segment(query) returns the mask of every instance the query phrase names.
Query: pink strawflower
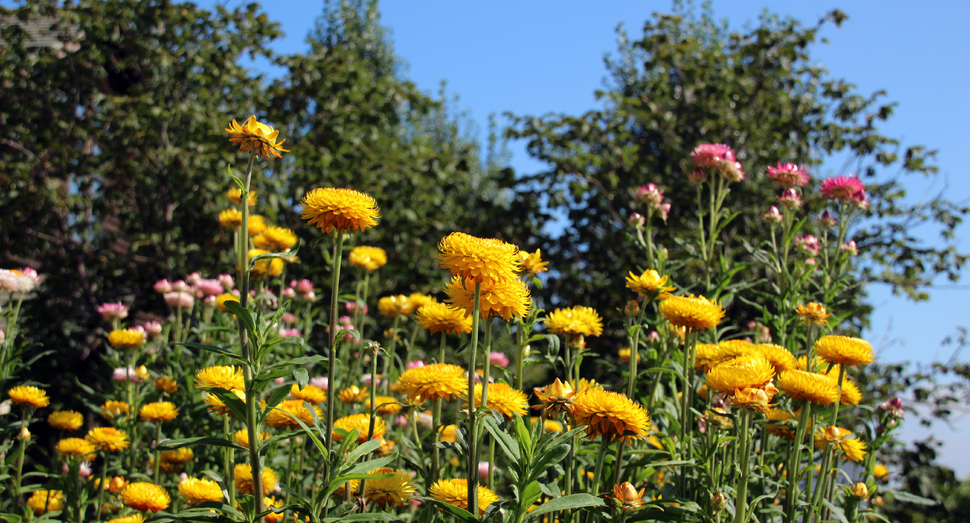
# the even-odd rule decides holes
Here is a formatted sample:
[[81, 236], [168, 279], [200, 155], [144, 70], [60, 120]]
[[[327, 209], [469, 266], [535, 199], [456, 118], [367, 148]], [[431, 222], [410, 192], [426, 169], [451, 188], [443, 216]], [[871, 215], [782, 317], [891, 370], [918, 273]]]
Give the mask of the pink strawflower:
[[853, 175], [847, 176], [839, 176], [824, 180], [821, 185], [821, 190], [824, 196], [830, 200], [835, 200], [843, 202], [850, 202], [854, 201], [865, 200], [865, 189], [863, 183]]
[[805, 235], [795, 239], [797, 246], [813, 256], [819, 254], [821, 247], [819, 240], [812, 235]]
[[141, 333], [143, 338], [147, 338], [147, 333], [143, 325], [136, 325], [132, 327], [131, 326], [131, 330]]
[[154, 338], [158, 336], [162, 333], [162, 326], [159, 322], [155, 321], [149, 321], [144, 324], [144, 330], [150, 337]]
[[93, 470], [91, 465], [87, 461], [82, 461], [79, 467], [79, 474], [81, 477], [88, 478], [93, 474]]
[[125, 382], [138, 383], [142, 381], [136, 374], [134, 369], [130, 367], [114, 368], [112, 377], [113, 381], [120, 382]]
[[[371, 384], [372, 378], [370, 373], [366, 373], [361, 376], [360, 381], [364, 386], [369, 387]], [[376, 386], [379, 387], [382, 381], [378, 375]]]
[[814, 257], [810, 257], [805, 259], [805, 264], [810, 267], [814, 267], [817, 263], [817, 262]]
[[690, 183], [699, 184], [703, 183], [707, 181], [707, 173], [702, 169], [696, 167], [688, 176], [688, 180]]
[[737, 161], [726, 161], [721, 164], [720, 170], [725, 179], [731, 182], [740, 182], [744, 180], [746, 176], [741, 163]]
[[216, 301], [217, 297], [215, 296], [209, 295], [202, 298], [202, 300], [203, 306], [208, 307], [213, 307], [216, 305]]
[[[407, 361], [406, 368], [407, 370], [415, 368], [417, 368], [425, 366], [425, 362], [421, 360], [412, 360], [408, 362]], [[438, 363], [442, 363], [444, 362], [440, 362]]]
[[195, 290], [204, 295], [198, 297], [211, 296], [217, 296], [223, 293], [225, 289], [222, 283], [216, 279], [200, 279], [193, 284]]
[[5, 334], [3, 330], [4, 329], [0, 329], [0, 343], [2, 343], [5, 339]]
[[281, 328], [278, 333], [280, 337], [300, 337], [302, 336], [301, 332], [297, 329], [293, 328]]
[[295, 286], [298, 293], [302, 294], [306, 294], [314, 291], [313, 283], [306, 279], [303, 279]]
[[97, 307], [97, 311], [105, 321], [112, 321], [124, 319], [128, 316], [129, 308], [120, 302], [114, 303], [105, 303]]
[[294, 325], [297, 321], [297, 316], [293, 313], [284, 313], [281, 318], [281, 321], [285, 324], [290, 325]]
[[310, 379], [309, 383], [325, 391], [329, 390], [328, 389], [328, 378], [324, 376], [318, 376]]
[[170, 292], [165, 294], [164, 297], [166, 304], [173, 308], [191, 309], [193, 307], [195, 299], [192, 295], [187, 292]]
[[655, 184], [651, 183], [637, 188], [636, 191], [636, 198], [643, 203], [648, 203], [655, 207], [659, 206], [663, 200], [664, 191], [660, 190]]
[[172, 292], [173, 288], [172, 284], [165, 279], [163, 279], [156, 282], [153, 287], [157, 293], [164, 294]]
[[848, 242], [844, 243], [840, 246], [840, 251], [847, 252], [850, 256], [854, 256], [858, 254], [858, 248], [854, 240], [849, 240]]
[[478, 473], [480, 478], [485, 478], [488, 476], [489, 468], [489, 462], [485, 461], [480, 461], [478, 465]]
[[316, 301], [316, 297], [315, 292], [311, 291], [301, 295], [302, 299], [306, 301], [311, 302]]
[[273, 380], [276, 384], [281, 385], [285, 383], [286, 379], [285, 377], [278, 377]]
[[669, 212], [671, 208], [671, 204], [667, 203], [663, 203], [658, 206], [659, 215], [662, 220], [666, 222]]
[[777, 185], [784, 188], [790, 188], [804, 185], [810, 180], [810, 176], [801, 166], [791, 163], [785, 163], [783, 164], [779, 162], [776, 167], [767, 167], [767, 176]]
[[504, 368], [508, 366], [510, 362], [507, 356], [503, 353], [494, 351], [489, 351], [489, 360], [492, 365], [496, 365]]
[[352, 327], [353, 322], [353, 318], [350, 316], [343, 315], [338, 317], [338, 324], [347, 327], [345, 326], [350, 326]]
[[199, 281], [203, 279], [199, 272], [194, 272], [186, 276], [185, 280], [188, 285], [195, 285]]
[[837, 220], [830, 214], [828, 210], [824, 210], [817, 219], [817, 222], [822, 226], [828, 228], [835, 226], [837, 224]]
[[227, 292], [232, 289], [234, 285], [234, 279], [232, 275], [228, 274], [222, 274], [216, 278]]
[[763, 214], [763, 218], [767, 221], [771, 223], [779, 223], [783, 221], [784, 217], [776, 206], [771, 206], [768, 212]]
[[659, 341], [661, 339], [660, 334], [656, 331], [654, 330], [649, 332], [647, 339], [651, 342]]
[[696, 166], [703, 168], [719, 168], [723, 162], [729, 161], [732, 162], [736, 160], [734, 152], [729, 146], [722, 144], [699, 144], [693, 151], [690, 156]]
[[627, 221], [627, 223], [632, 227], [640, 227], [644, 226], [646, 222], [645, 217], [637, 212], [632, 212]]
[[778, 198], [778, 204], [789, 209], [796, 209], [802, 206], [802, 200], [794, 188], [789, 188], [784, 190], [782, 194]]
[[41, 283], [42, 279], [35, 270], [29, 267], [24, 267], [19, 270], [23, 276], [33, 281], [33, 286], [35, 287]]
[[394, 424], [397, 426], [402, 428], [407, 426], [408, 422], [408, 419], [404, 416], [398, 416], [394, 418]]
[[297, 297], [295, 289], [291, 287], [287, 287], [282, 290], [281, 295], [282, 299], [294, 299]]
[[173, 291], [178, 292], [187, 292], [192, 288], [189, 284], [182, 280], [179, 280], [173, 283], [172, 282], [172, 287]]

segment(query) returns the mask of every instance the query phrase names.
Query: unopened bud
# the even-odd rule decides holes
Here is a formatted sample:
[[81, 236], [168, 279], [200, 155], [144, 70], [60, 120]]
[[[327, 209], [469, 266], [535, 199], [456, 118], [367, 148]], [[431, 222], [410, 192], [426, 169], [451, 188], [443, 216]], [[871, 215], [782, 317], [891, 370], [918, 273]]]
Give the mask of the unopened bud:
[[646, 222], [646, 218], [637, 212], [633, 212], [628, 219], [627, 222], [631, 227], [639, 228], [644, 226]]
[[861, 500], [865, 500], [869, 497], [869, 493], [866, 483], [858, 482], [853, 486], [852, 491], [853, 496]]
[[627, 317], [632, 318], [637, 317], [640, 313], [640, 306], [636, 300], [632, 300], [628, 302], [624, 309], [624, 312]]
[[882, 506], [884, 502], [884, 499], [880, 496], [876, 496], [871, 501], [872, 505], [877, 506]]
[[31, 434], [27, 427], [22, 427], [19, 434], [18, 439], [25, 442], [29, 442], [31, 438]]
[[531, 353], [531, 345], [526, 345], [523, 349], [523, 358], [527, 358]]
[[725, 509], [727, 505], [727, 500], [723, 492], [718, 492], [710, 499], [711, 507], [714, 513], [718, 512]]

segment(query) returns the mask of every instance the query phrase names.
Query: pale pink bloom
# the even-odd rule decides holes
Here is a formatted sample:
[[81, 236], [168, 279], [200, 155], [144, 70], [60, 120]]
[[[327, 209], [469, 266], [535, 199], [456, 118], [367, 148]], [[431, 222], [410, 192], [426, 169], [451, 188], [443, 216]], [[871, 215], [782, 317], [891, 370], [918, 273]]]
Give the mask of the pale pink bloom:
[[494, 351], [489, 351], [489, 360], [492, 365], [496, 365], [504, 368], [508, 366], [510, 362], [507, 356], [503, 353]]
[[394, 418], [394, 424], [397, 426], [402, 428], [407, 426], [408, 422], [408, 419], [404, 416], [398, 416]]
[[824, 210], [818, 217], [817, 221], [821, 226], [826, 227], [832, 227], [837, 224], [837, 220], [830, 214], [828, 210]]
[[817, 261], [812, 257], [808, 257], [810, 258], [806, 258], [805, 263], [807, 266], [814, 267], [817, 263]]
[[162, 331], [162, 326], [159, 322], [155, 321], [147, 321], [144, 326], [145, 332], [150, 336], [154, 338], [160, 335]]
[[771, 206], [767, 213], [763, 214], [763, 218], [767, 221], [771, 223], [779, 223], [783, 221], [784, 217], [776, 206]]
[[328, 378], [324, 376], [318, 376], [310, 379], [309, 383], [325, 391], [328, 390]]
[[19, 270], [23, 276], [33, 281], [33, 285], [35, 286], [39, 285], [42, 281], [42, 279], [35, 270], [29, 267], [25, 267]]
[[726, 180], [737, 183], [743, 181], [747, 174], [742, 170], [743, 168], [742, 164], [737, 161], [726, 161], [721, 164], [720, 169], [722, 174]]
[[807, 235], [796, 238], [796, 244], [802, 249], [814, 256], [820, 252], [821, 248], [819, 240], [812, 235]]
[[161, 294], [165, 294], [169, 293], [173, 291], [173, 285], [165, 279], [163, 279], [156, 282], [153, 287], [156, 292]]
[[663, 200], [664, 191], [660, 190], [655, 184], [649, 183], [636, 189], [636, 198], [643, 203], [648, 203], [657, 208]]
[[301, 298], [306, 301], [311, 302], [316, 301], [316, 297], [315, 292], [311, 291], [302, 295]]
[[851, 240], [842, 244], [840, 248], [843, 252], [847, 252], [850, 256], [854, 256], [858, 254], [858, 248], [855, 241]]
[[300, 337], [301, 333], [298, 329], [292, 328], [286, 329], [288, 328], [280, 328], [279, 331], [279, 337]]
[[104, 320], [107, 321], [121, 320], [127, 317], [129, 309], [125, 305], [120, 302], [115, 303], [105, 303], [97, 307], [97, 310]]
[[143, 325], [136, 325], [132, 327], [131, 326], [131, 330], [141, 333], [143, 335], [143, 339], [147, 337], [147, 333]]
[[690, 156], [696, 166], [703, 168], [716, 168], [720, 167], [721, 163], [727, 161], [735, 161], [735, 154], [729, 146], [722, 144], [699, 144], [693, 151]]
[[[360, 381], [364, 386], [368, 387], [371, 385], [372, 377], [373, 376], [369, 373], [361, 375]], [[380, 386], [382, 380], [379, 376], [376, 381], [377, 381], [376, 386]]]
[[297, 316], [293, 313], [284, 313], [281, 318], [281, 319], [284, 324], [291, 325], [295, 324], [297, 321]]
[[669, 212], [671, 208], [671, 204], [667, 203], [664, 203], [659, 205], [658, 209], [660, 218], [666, 222]]
[[173, 291], [178, 292], [188, 292], [192, 287], [183, 280], [178, 280], [172, 284]]
[[423, 506], [421, 500], [416, 498], [412, 498], [409, 502], [412, 506], [417, 507]]
[[650, 332], [647, 339], [652, 342], [661, 340], [660, 334], [657, 331], [653, 330], [655, 331], [650, 331]]
[[344, 315], [338, 317], [338, 324], [347, 327], [345, 326], [350, 326], [352, 327], [353, 322], [353, 318], [350, 316]]
[[824, 180], [821, 185], [821, 192], [830, 200], [837, 200], [843, 202], [865, 200], [864, 184], [859, 179], [852, 175], [847, 176], [839, 176]]
[[8, 414], [11, 412], [12, 404], [12, 400], [8, 399], [0, 402], [0, 416]]
[[285, 377], [278, 377], [274, 379], [274, 382], [279, 385], [281, 385], [285, 383], [286, 379]]
[[[358, 308], [356, 302], [345, 302], [345, 309], [349, 312], [355, 312]], [[369, 309], [365, 303], [361, 309], [363, 314], [367, 314]]]
[[782, 206], [791, 209], [796, 209], [802, 206], [802, 200], [794, 188], [787, 188], [778, 198], [778, 203]]
[[777, 185], [781, 187], [788, 188], [805, 185], [810, 179], [810, 175], [799, 165], [792, 163], [785, 163], [783, 164], [779, 162], [776, 167], [767, 167], [767, 176]]
[[173, 308], [178, 308], [189, 309], [193, 307], [195, 299], [192, 295], [186, 292], [179, 292], [170, 292], [165, 294], [164, 297], [166, 304]]
[[306, 279], [303, 279], [295, 286], [298, 293], [302, 294], [306, 294], [314, 291], [313, 283]]
[[632, 212], [627, 221], [628, 225], [632, 227], [641, 227], [645, 225], [646, 221], [644, 216], [637, 212]]
[[425, 362], [421, 360], [413, 360], [406, 363], [406, 369], [410, 369], [417, 368], [425, 366]]
[[142, 380], [135, 375], [135, 370], [130, 367], [124, 367], [120, 368], [117, 368], [113, 370], [112, 380], [118, 382], [125, 382], [138, 383]]
[[32, 291], [36, 286], [36, 282], [32, 277], [20, 274], [15, 271], [0, 269], [0, 292], [21, 293], [26, 293]]
[[5, 333], [1, 328], [0, 330], [0, 343], [2, 343], [5, 339]]
[[216, 296], [208, 295], [203, 298], [203, 305], [207, 307], [214, 307], [216, 303]]
[[485, 478], [488, 476], [489, 468], [489, 463], [486, 461], [480, 461], [478, 465], [478, 473], [480, 478]]
[[202, 280], [202, 275], [198, 272], [194, 272], [186, 276], [185, 280], [188, 285], [194, 285], [198, 282]]
[[688, 176], [688, 180], [690, 183], [699, 184], [703, 183], [707, 181], [707, 173], [703, 169], [697, 168], [692, 171]]
[[219, 276], [218, 275], [217, 279], [226, 291], [228, 291], [232, 289], [234, 285], [234, 281], [233, 276], [227, 274], [223, 274]]
[[186, 472], [181, 472], [178, 477], [179, 477], [179, 483], [181, 483], [187, 480], [189, 476], [188, 475]]
[[282, 289], [281, 294], [282, 298], [287, 299], [295, 299], [296, 297], [296, 290], [290, 287], [289, 287]]
[[216, 279], [200, 279], [195, 283], [193, 284], [194, 288], [198, 291], [207, 296], [217, 296], [223, 293], [225, 289], [220, 281]]
[[93, 474], [93, 470], [91, 464], [85, 461], [82, 461], [79, 467], [79, 474], [81, 477], [88, 478]]

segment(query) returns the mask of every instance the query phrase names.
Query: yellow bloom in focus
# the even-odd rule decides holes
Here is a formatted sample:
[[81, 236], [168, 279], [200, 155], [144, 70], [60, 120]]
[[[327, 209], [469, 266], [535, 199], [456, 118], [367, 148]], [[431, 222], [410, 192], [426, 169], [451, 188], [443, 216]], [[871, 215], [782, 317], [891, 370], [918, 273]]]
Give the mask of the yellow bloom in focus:
[[55, 411], [48, 416], [47, 421], [52, 428], [65, 431], [71, 431], [79, 429], [83, 424], [84, 419], [81, 413], [74, 411]]
[[816, 302], [812, 302], [807, 304], [799, 305], [796, 310], [796, 314], [804, 321], [810, 324], [814, 324], [819, 326], [823, 326], [827, 324], [827, 319], [832, 315], [826, 312], [826, 308], [821, 304]]
[[[447, 480], [443, 479], [438, 481], [431, 486], [428, 492], [429, 496], [439, 501], [467, 510], [468, 508], [468, 487], [467, 480], [463, 479], [451, 479]], [[477, 494], [478, 498], [479, 517], [483, 516], [489, 504], [499, 501], [498, 496], [492, 491], [485, 486], [479, 485]]]
[[662, 276], [655, 270], [650, 269], [645, 271], [639, 276], [631, 271], [626, 278], [626, 287], [638, 294], [643, 296], [652, 295], [657, 295], [661, 300], [670, 297], [670, 292], [676, 290], [676, 286], [667, 286], [668, 279], [667, 275]]
[[385, 250], [377, 247], [367, 246], [357, 246], [350, 251], [348, 258], [351, 265], [371, 272], [375, 271], [387, 263], [387, 256]]
[[[238, 494], [253, 494], [253, 486], [252, 467], [248, 464], [236, 464], [234, 469], [236, 490]], [[279, 478], [276, 472], [268, 467], [263, 467], [261, 471], [262, 489], [265, 496], [271, 492], [275, 491], [279, 482]]]
[[99, 450], [106, 452], [112, 452], [122, 450], [128, 448], [129, 442], [126, 433], [111, 427], [97, 427], [90, 430], [85, 437], [85, 439], [99, 448]]
[[525, 251], [520, 251], [518, 255], [518, 260], [521, 266], [521, 273], [527, 275], [533, 276], [541, 272], [547, 271], [548, 262], [541, 260], [541, 249], [537, 249], [534, 253], [529, 253]]
[[223, 497], [222, 490], [216, 482], [205, 478], [200, 478], [188, 477], [180, 482], [178, 486], [179, 493], [186, 501], [186, 505], [193, 506], [206, 501], [214, 502], [223, 501]]
[[263, 232], [267, 227], [264, 216], [258, 215], [249, 215], [248, 220], [248, 236], [255, 236]]
[[362, 231], [377, 224], [377, 219], [380, 217], [376, 202], [372, 197], [354, 190], [334, 188], [316, 188], [307, 193], [303, 199], [301, 217], [307, 221], [309, 225], [318, 227], [322, 233], [328, 233], [337, 228], [341, 229], [346, 232]]
[[102, 417], [109, 421], [120, 416], [127, 416], [131, 411], [131, 407], [126, 402], [109, 400], [104, 403], [101, 407], [101, 413]]
[[189, 447], [184, 447], [173, 450], [160, 452], [160, 469], [164, 472], [180, 472], [184, 466], [194, 459], [194, 452]]
[[[230, 202], [238, 206], [241, 206], [242, 202], [241, 196], [242, 190], [237, 187], [236, 188], [232, 188], [227, 191], [227, 196]], [[248, 199], [248, 206], [251, 207], [255, 206], [257, 199], [256, 191], [250, 189]]]
[[203, 369], [195, 375], [195, 387], [198, 388], [202, 387], [217, 388], [228, 390], [244, 390], [245, 387], [242, 369], [234, 366], [211, 366]]
[[171, 501], [169, 494], [163, 487], [150, 483], [144, 482], [130, 483], [121, 493], [121, 499], [124, 504], [129, 507], [142, 512], [157, 512], [166, 509], [169, 505]]
[[408, 399], [414, 401], [421, 401], [441, 398], [448, 400], [460, 396], [467, 391], [467, 373], [461, 366], [439, 363], [410, 369], [401, 374], [394, 388], [407, 395]]
[[535, 409], [544, 409], [547, 416], [556, 416], [560, 413], [566, 412], [570, 410], [572, 403], [577, 393], [572, 388], [568, 382], [564, 383], [557, 378], [555, 382], [542, 388], [534, 388], [533, 391], [543, 404], [532, 407]]
[[440, 268], [449, 270], [451, 275], [463, 278], [468, 281], [470, 287], [474, 287], [473, 283], [498, 282], [516, 279], [521, 268], [517, 247], [501, 240], [479, 238], [460, 232], [454, 232], [441, 239], [437, 247], [437, 257]]
[[178, 388], [178, 383], [172, 378], [168, 376], [162, 376], [154, 380], [153, 384], [156, 391], [163, 391], [169, 394], [173, 394]]
[[421, 306], [417, 311], [416, 318], [417, 324], [422, 326], [426, 330], [432, 333], [438, 333], [455, 334], [470, 333], [472, 328], [473, 320], [470, 315], [466, 315], [464, 309], [455, 308], [443, 303], [435, 302]]
[[867, 447], [864, 442], [856, 438], [850, 438], [853, 434], [852, 432], [840, 427], [830, 427], [826, 430], [816, 432], [815, 437], [815, 447], [819, 450], [824, 449], [827, 443], [831, 442], [836, 444], [841, 451], [845, 459], [858, 463], [862, 461], [866, 454]]
[[[257, 261], [253, 264], [253, 268], [250, 272], [250, 277], [258, 279], [267, 276], [273, 277], [281, 275], [284, 269], [284, 262], [282, 258], [276, 257], [275, 258], [263, 259]], [[261, 249], [250, 249], [248, 252], [248, 259], [250, 260], [264, 254], [269, 254], [269, 251]]]
[[700, 372], [706, 372], [725, 359], [721, 355], [720, 347], [717, 344], [703, 343], [697, 343], [695, 346], [695, 371]]
[[297, 236], [291, 229], [275, 226], [266, 228], [252, 239], [256, 248], [276, 252], [283, 252], [288, 250], [294, 246], [297, 242]]
[[[204, 392], [202, 397], [204, 402], [209, 406], [208, 410], [209, 410], [217, 415], [223, 416], [232, 414], [231, 410], [219, 397], [212, 393]], [[245, 393], [239, 389], [233, 389], [230, 392], [237, 397], [240, 401], [245, 402]]]
[[781, 346], [773, 344], [758, 344], [754, 346], [754, 350], [767, 358], [772, 365], [776, 374], [786, 370], [797, 369], [797, 361], [793, 354], [785, 348]]
[[216, 297], [216, 305], [217, 309], [221, 312], [229, 312], [225, 305], [226, 301], [239, 301], [239, 297], [234, 295], [230, 293], [223, 293]]
[[[491, 383], [488, 388], [487, 407], [496, 411], [510, 419], [516, 414], [523, 416], [527, 413], [528, 405], [528, 400], [527, 395], [523, 392], [503, 383]], [[475, 385], [475, 407], [481, 407], [483, 391], [483, 387], [481, 383]], [[467, 401], [464, 407], [467, 408]]]
[[586, 425], [586, 432], [591, 439], [600, 434], [604, 437], [609, 437], [610, 441], [628, 436], [642, 437], [647, 434], [649, 421], [647, 412], [643, 407], [635, 403], [624, 395], [599, 389], [590, 389], [574, 397], [571, 408], [571, 412], [578, 427]]
[[[378, 414], [385, 415], [394, 415], [401, 411], [402, 407], [399, 401], [395, 398], [387, 396], [377, 396], [374, 400], [374, 404], [376, 405]], [[370, 404], [369, 400], [367, 404], [369, 409]]]
[[[313, 413], [304, 404], [304, 400], [298, 399], [296, 400], [284, 400], [272, 410], [266, 414], [265, 423], [270, 426], [279, 429], [299, 430], [301, 427], [298, 420], [309, 426], [313, 426]], [[323, 415], [322, 410], [314, 404], [313, 408], [318, 418]]]
[[222, 210], [218, 216], [218, 220], [221, 226], [232, 229], [237, 229], [241, 227], [242, 221], [242, 212], [234, 208]]
[[142, 421], [151, 422], [161, 422], [174, 420], [180, 410], [171, 402], [154, 402], [143, 405], [138, 413]]
[[309, 402], [314, 404], [318, 404], [326, 400], [326, 392], [312, 384], [308, 384], [301, 390], [297, 384], [293, 384], [290, 391], [290, 396], [296, 399]]
[[[480, 318], [485, 319], [497, 316], [501, 317], [506, 321], [511, 321], [512, 317], [522, 318], [528, 315], [531, 303], [529, 290], [525, 283], [516, 279], [493, 281], [489, 280], [482, 283], [480, 287]], [[446, 302], [455, 307], [464, 309], [466, 315], [471, 316], [474, 310], [474, 284], [468, 280], [464, 281], [454, 276], [443, 291], [450, 297]]]
[[65, 505], [65, 500], [63, 491], [57, 490], [35, 490], [27, 500], [27, 505], [33, 512], [35, 516], [54, 511], [62, 511]]
[[558, 309], [549, 314], [546, 319], [546, 326], [550, 333], [558, 334], [592, 336], [598, 336], [602, 334], [603, 322], [599, 314], [593, 308], [582, 306], [577, 306], [572, 308]]
[[363, 389], [355, 385], [342, 389], [337, 393], [337, 397], [341, 402], [349, 404], [363, 402], [368, 397], [368, 393], [366, 389]]
[[829, 376], [796, 369], [780, 372], [775, 384], [778, 388], [792, 399], [808, 401], [816, 405], [829, 405], [840, 400], [840, 394], [837, 382]]
[[857, 338], [843, 336], [827, 335], [816, 341], [814, 349], [816, 354], [825, 361], [836, 365], [859, 366], [866, 365], [874, 361], [874, 355], [872, 345], [867, 341]]
[[[238, 444], [244, 447], [249, 448], [249, 438], [248, 429], [244, 428], [235, 432], [233, 436], [233, 441]], [[260, 441], [265, 441], [270, 438], [270, 434], [261, 431], [259, 437]]]
[[72, 456], [81, 458], [85, 461], [93, 461], [96, 456], [97, 447], [92, 443], [84, 439], [78, 438], [66, 438], [58, 441], [56, 448], [57, 454], [63, 459], [67, 459]]
[[394, 475], [390, 478], [378, 479], [368, 479], [365, 486], [364, 497], [369, 501], [383, 508], [393, 505], [399, 508], [405, 507], [409, 502], [411, 496], [417, 492], [412, 475], [403, 470], [384, 467], [368, 472], [368, 474], [377, 476]]
[[[356, 429], [360, 432], [357, 438], [358, 445], [368, 441], [368, 434], [371, 417], [369, 414], [353, 414], [334, 421], [334, 429], [342, 429], [350, 432]], [[374, 417], [375, 421], [373, 439], [380, 439], [386, 432], [386, 425], [382, 417]], [[334, 441], [342, 441], [345, 437], [334, 430], [333, 435]]]
[[695, 330], [705, 330], [713, 328], [723, 319], [725, 313], [721, 306], [715, 301], [711, 301], [702, 296], [692, 296], [672, 296], [663, 301], [659, 308], [659, 312], [674, 326], [687, 328]]
[[282, 158], [281, 152], [290, 152], [281, 147], [286, 139], [276, 142], [279, 132], [268, 125], [260, 122], [253, 115], [241, 125], [233, 119], [229, 127], [224, 129], [230, 135], [229, 142], [239, 145], [239, 152], [253, 151], [256, 156], [268, 159], [271, 155], [277, 158]]
[[381, 314], [386, 317], [391, 318], [398, 316], [408, 316], [413, 310], [411, 303], [407, 296], [403, 295], [398, 295], [394, 296], [389, 296], [380, 298], [378, 304], [378, 309]]
[[124, 350], [139, 348], [143, 346], [146, 340], [146, 335], [142, 332], [132, 329], [117, 329], [108, 334], [108, 344], [115, 349]]
[[724, 393], [733, 393], [737, 390], [764, 387], [775, 375], [771, 364], [762, 354], [749, 354], [731, 359], [715, 366], [706, 374], [706, 382], [709, 388]]
[[[140, 513], [135, 513], [129, 515], [109, 520], [108, 523], [144, 523], [145, 517]], [[107, 508], [108, 504], [104, 507]], [[117, 510], [117, 508], [114, 509]]]

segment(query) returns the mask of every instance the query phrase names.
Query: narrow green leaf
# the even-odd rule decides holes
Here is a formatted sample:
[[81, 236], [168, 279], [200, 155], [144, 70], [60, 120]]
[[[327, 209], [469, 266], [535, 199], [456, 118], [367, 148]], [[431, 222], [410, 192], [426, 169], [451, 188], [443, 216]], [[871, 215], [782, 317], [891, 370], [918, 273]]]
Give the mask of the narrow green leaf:
[[534, 510], [526, 515], [527, 519], [531, 519], [541, 515], [555, 511], [569, 510], [583, 508], [602, 506], [606, 505], [605, 501], [599, 497], [584, 493], [580, 493], [562, 497], [543, 503]]
[[246, 450], [246, 448], [233, 442], [223, 438], [211, 437], [193, 437], [191, 438], [185, 438], [169, 440], [164, 441], [157, 446], [157, 450], [164, 451], [173, 450], [184, 447], [191, 447], [200, 445], [204, 445], [226, 447], [242, 450]]

